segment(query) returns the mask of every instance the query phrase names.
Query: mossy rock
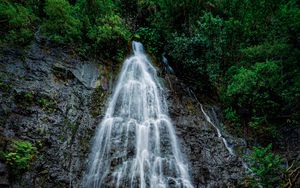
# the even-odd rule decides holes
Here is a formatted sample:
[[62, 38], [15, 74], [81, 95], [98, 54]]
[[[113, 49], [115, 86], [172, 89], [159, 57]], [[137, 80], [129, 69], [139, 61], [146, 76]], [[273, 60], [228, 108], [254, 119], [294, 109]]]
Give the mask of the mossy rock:
[[91, 104], [89, 109], [90, 113], [94, 118], [100, 116], [102, 112], [103, 108], [104, 107], [107, 96], [107, 91], [104, 91], [101, 87], [97, 87], [92, 94], [91, 100]]

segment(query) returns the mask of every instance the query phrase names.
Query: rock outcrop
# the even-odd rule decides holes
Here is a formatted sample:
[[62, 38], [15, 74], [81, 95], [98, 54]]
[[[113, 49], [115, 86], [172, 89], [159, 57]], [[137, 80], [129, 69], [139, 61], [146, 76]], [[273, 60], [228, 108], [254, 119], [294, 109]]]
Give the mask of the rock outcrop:
[[[32, 163], [30, 170], [17, 177], [9, 178], [9, 168], [4, 161], [0, 161], [0, 187], [20, 187], [24, 188], [39, 187], [81, 187], [81, 181], [86, 167], [86, 163], [95, 129], [104, 114], [106, 104], [114, 78], [111, 73], [118, 69], [111, 70], [111, 67], [102, 62], [82, 60], [72, 53], [61, 48], [47, 48], [35, 43], [27, 49], [21, 50], [6, 48], [2, 50], [0, 62], [0, 116], [0, 146], [2, 151], [6, 151], [13, 140], [23, 140], [30, 141], [38, 150], [36, 158]], [[196, 99], [190, 95], [186, 86], [174, 76], [165, 76], [165, 82], [168, 98], [169, 112], [178, 136], [182, 150], [186, 157], [190, 172], [195, 187], [217, 187], [236, 186], [238, 182], [245, 173], [241, 161], [236, 157], [229, 154], [213, 126], [206, 122]]]
[[[30, 141], [34, 146], [38, 147], [38, 152], [36, 158], [33, 162], [30, 170], [19, 177], [14, 177], [10, 183], [10, 187], [20, 187], [24, 188], [41, 187], [78, 187], [80, 183], [85, 167], [86, 160], [90, 149], [90, 143], [93, 136], [95, 128], [99, 119], [98, 117], [104, 108], [108, 94], [108, 82], [110, 78], [109, 69], [101, 62], [85, 61], [65, 51], [61, 48], [45, 48], [35, 43], [30, 48], [25, 50], [9, 49], [3, 49], [0, 62], [0, 67], [1, 82], [3, 86], [0, 92], [1, 97], [0, 102], [0, 107], [1, 121], [0, 132], [1, 150], [6, 151], [10, 142], [14, 140], [23, 140]], [[0, 166], [0, 187], [9, 185], [7, 170], [8, 168], [2, 160]]]
[[[237, 157], [229, 153], [224, 144], [221, 138], [218, 137], [216, 129], [206, 121], [204, 115], [201, 111], [199, 102], [184, 83], [174, 76], [167, 75], [165, 78], [165, 82], [168, 87], [168, 94], [169, 112], [174, 124], [178, 138], [179, 138], [183, 153], [185, 154], [190, 168], [190, 172], [195, 187], [236, 187], [245, 174], [245, 169], [241, 160]], [[240, 145], [244, 142], [237, 140], [223, 133], [223, 135], [231, 145]], [[206, 109], [215, 107], [214, 106], [206, 105]]]

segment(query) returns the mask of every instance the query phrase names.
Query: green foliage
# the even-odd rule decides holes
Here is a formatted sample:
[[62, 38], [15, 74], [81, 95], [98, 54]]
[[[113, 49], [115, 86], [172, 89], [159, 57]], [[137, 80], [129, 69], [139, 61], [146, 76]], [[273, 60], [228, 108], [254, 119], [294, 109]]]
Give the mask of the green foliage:
[[89, 27], [89, 30], [87, 35], [90, 40], [94, 41], [93, 46], [93, 51], [98, 52], [107, 57], [109, 57], [109, 55], [116, 55], [118, 51], [117, 50], [116, 46], [124, 46], [126, 45], [128, 40], [129, 40], [130, 33], [125, 26], [121, 18], [117, 15], [107, 15], [105, 16], [97, 19], [97, 21], [95, 25]]
[[228, 108], [227, 108], [224, 110], [225, 118], [230, 121], [235, 123], [239, 124], [240, 119], [236, 111], [230, 107]]
[[[262, 88], [272, 88], [276, 86], [280, 80], [280, 71], [279, 67], [276, 63], [272, 61], [268, 61], [264, 63], [257, 63], [250, 67], [251, 68], [246, 68], [242, 67], [238, 70], [237, 74], [233, 76], [232, 80], [227, 89], [227, 95], [231, 97], [233, 97], [236, 95], [247, 95], [245, 96], [256, 95], [252, 92], [258, 90]], [[242, 101], [239, 102], [242, 103]]]
[[24, 101], [21, 101], [25, 104], [29, 105], [33, 103], [34, 101], [34, 93], [32, 92], [24, 92], [26, 93], [22, 93], [24, 94], [22, 100]]
[[259, 45], [252, 46], [244, 49], [241, 49], [241, 53], [242, 53], [244, 57], [244, 61], [245, 61], [248, 63], [253, 63], [261, 61], [265, 61], [266, 59], [271, 60], [271, 59], [276, 60], [280, 60], [286, 56], [287, 56], [288, 53], [287, 53], [286, 49], [289, 49], [289, 46], [287, 44], [278, 42], [273, 43], [275, 44], [265, 43], [263, 43]]
[[143, 44], [147, 47], [150, 52], [158, 56], [161, 55], [158, 53], [162, 51], [162, 49], [163, 45], [162, 40], [160, 36], [158, 31], [156, 29], [147, 27], [140, 27], [136, 33], [136, 34]]
[[111, 58], [119, 60], [120, 58], [125, 56], [124, 51], [126, 48], [127, 43], [131, 34], [126, 25], [124, 21], [119, 15], [119, 10], [117, 6], [115, 1], [109, 0], [79, 0], [76, 4], [75, 9], [80, 19], [83, 26], [82, 31], [82, 39], [84, 39], [81, 49], [82, 53], [90, 52], [88, 53], [99, 55], [105, 58]]
[[1, 1], [0, 4], [0, 20], [1, 24], [0, 33], [0, 42], [4, 42], [20, 44], [25, 44], [27, 43], [33, 38], [34, 22], [37, 19], [35, 15], [33, 14], [31, 9], [24, 6], [18, 3], [14, 3], [7, 1]]
[[[225, 41], [226, 43], [225, 34], [223, 28], [225, 24], [223, 20], [219, 17], [215, 17], [210, 13], [205, 13], [194, 26], [192, 30], [193, 30], [192, 35], [181, 34], [183, 35], [174, 34], [170, 43], [169, 48], [170, 53], [171, 57], [181, 64], [182, 68], [189, 71], [193, 73], [195, 79], [201, 78], [201, 81], [210, 83], [210, 86], [217, 87], [221, 82], [221, 76], [224, 74], [222, 69], [225, 64], [222, 58], [224, 55]], [[195, 81], [196, 85], [202, 86], [196, 81]]]
[[82, 25], [79, 19], [75, 17], [73, 12], [73, 8], [69, 3], [68, 1], [64, 0], [47, 0], [46, 3], [45, 8], [45, 12], [47, 16], [47, 19], [42, 23], [41, 28], [42, 32], [52, 40], [56, 42], [75, 42], [80, 39], [81, 33], [81, 27]]
[[247, 159], [250, 165], [250, 171], [256, 175], [252, 178], [250, 182], [250, 187], [260, 187], [260, 186], [268, 188], [277, 187], [281, 185], [283, 172], [284, 170], [282, 166], [282, 160], [280, 156], [278, 155], [273, 154], [271, 151], [272, 144], [270, 144], [266, 147], [253, 147], [253, 151], [252, 151], [251, 155], [247, 156]]
[[43, 110], [47, 110], [47, 111], [51, 112], [55, 111], [56, 105], [55, 101], [52, 99], [48, 97], [37, 97], [37, 102], [36, 100], [37, 105], [41, 107]]
[[[280, 80], [282, 79], [280, 72], [280, 68], [276, 62], [268, 61], [264, 63], [257, 63], [252, 66], [248, 68], [241, 67], [233, 77], [226, 89], [224, 101], [228, 103], [232, 106], [234, 106], [235, 110], [240, 112], [239, 115], [244, 118], [250, 118], [249, 127], [256, 129], [260, 133], [266, 133], [271, 130], [274, 132], [274, 125], [270, 119], [270, 118], [275, 116], [279, 112], [281, 107], [278, 103], [277, 99], [281, 97], [276, 92], [275, 88], [278, 88], [280, 84]], [[247, 110], [245, 110], [243, 110], [246, 106]], [[242, 112], [246, 111], [246, 113]]]
[[[217, 94], [224, 107], [225, 118], [240, 132], [250, 132], [251, 136], [259, 138], [279, 137], [280, 129], [288, 128], [292, 126], [299, 126], [300, 120], [300, 69], [299, 65], [300, 53], [300, 13], [299, 2], [295, 0], [284, 1], [280, 0], [155, 0], [78, 0], [74, 1], [60, 0], [30, 0], [26, 1], [8, 0], [1, 0], [0, 5], [0, 41], [6, 43], [26, 44], [32, 40], [33, 33], [44, 34], [53, 41], [64, 44], [71, 43], [79, 54], [85, 56], [94, 55], [102, 58], [120, 61], [125, 55], [129, 40], [133, 38], [132, 33], [144, 44], [153, 55], [160, 57], [163, 52], [167, 52], [171, 64], [178, 75], [186, 80], [204, 94]], [[31, 104], [35, 104], [45, 109], [53, 103], [35, 97], [25, 96], [24, 101]], [[37, 32], [37, 28], [41, 28], [41, 32]]]
[[114, 11], [118, 8], [113, 0], [78, 0], [76, 3], [78, 11], [79, 12], [81, 12], [81, 16], [87, 16], [90, 23], [93, 24], [97, 23], [98, 19], [102, 18], [101, 17], [113, 14], [118, 14], [118, 13]]
[[184, 30], [188, 28], [190, 24], [192, 25], [195, 21], [200, 16], [202, 11], [204, 8], [207, 1], [191, 0], [158, 0], [157, 4], [161, 10], [158, 14], [156, 19], [164, 19], [158, 23], [166, 25], [164, 28], [168, 31], [176, 30], [180, 31]]
[[55, 100], [54, 100], [48, 96], [37, 93], [33, 91], [29, 91], [27, 92], [22, 92], [14, 94], [15, 99], [16, 103], [17, 104], [23, 107], [29, 107], [34, 105], [38, 106], [44, 110], [48, 112], [52, 112], [55, 111], [56, 107], [56, 103]]
[[[178, 73], [185, 77], [189, 77], [189, 81], [190, 79], [192, 81], [194, 85], [198, 86], [200, 88], [204, 87], [204, 83], [208, 80], [206, 76], [205, 75], [206, 68], [204, 59], [201, 58], [203, 47], [204, 49], [204, 41], [202, 39], [195, 36], [193, 37], [189, 37], [185, 35], [180, 35], [176, 33], [176, 34], [173, 35], [173, 39], [170, 43], [168, 47], [168, 50], [170, 55], [172, 59], [176, 60], [177, 64], [178, 68]], [[183, 72], [186, 71], [189, 73], [188, 75]], [[202, 78], [202, 81], [200, 82], [199, 78]], [[199, 56], [197, 55], [195, 54], [199, 54]]]
[[1, 154], [4, 159], [6, 163], [10, 168], [12, 174], [17, 175], [19, 175], [24, 172], [30, 169], [32, 161], [34, 161], [35, 158], [37, 153], [37, 148], [33, 147], [31, 143], [27, 141], [14, 141], [12, 145], [12, 147], [9, 151], [3, 152]]

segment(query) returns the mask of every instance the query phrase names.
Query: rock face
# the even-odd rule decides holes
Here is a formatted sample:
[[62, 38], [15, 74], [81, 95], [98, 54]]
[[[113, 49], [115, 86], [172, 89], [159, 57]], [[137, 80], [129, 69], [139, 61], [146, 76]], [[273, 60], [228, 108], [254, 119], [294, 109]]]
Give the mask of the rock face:
[[[225, 146], [221, 138], [218, 137], [216, 129], [206, 121], [198, 103], [198, 102], [190, 92], [187, 86], [184, 84], [174, 76], [165, 76], [166, 84], [168, 87], [168, 94], [169, 112], [174, 124], [178, 138], [179, 138], [183, 153], [185, 154], [190, 168], [190, 172], [195, 187], [236, 187], [238, 183], [243, 177], [245, 174], [245, 170], [242, 162], [238, 157], [231, 155]], [[239, 145], [240, 143], [231, 138], [227, 135], [224, 136], [230, 144]]]
[[[95, 129], [105, 111], [107, 97], [110, 93], [109, 89], [115, 78], [109, 73], [118, 69], [110, 70], [111, 66], [105, 66], [103, 62], [85, 61], [60, 48], [45, 48], [36, 43], [22, 51], [14, 49], [3, 49], [0, 60], [0, 143], [1, 151], [6, 151], [10, 142], [14, 140], [28, 140], [38, 148], [38, 153], [30, 169], [19, 177], [8, 180], [8, 167], [4, 161], [0, 161], [0, 187], [20, 187], [24, 188], [39, 187], [82, 187], [81, 183]], [[186, 86], [174, 76], [166, 76], [165, 80], [170, 116], [173, 121], [182, 150], [186, 157], [190, 172], [195, 187], [218, 187], [235, 186], [244, 173], [241, 161], [237, 157], [231, 156], [224, 146], [222, 139], [218, 137], [215, 128], [205, 121], [196, 99], [190, 96]]]
[[[0, 91], [1, 98], [0, 103], [1, 124], [0, 131], [1, 151], [5, 151], [9, 142], [13, 140], [25, 140], [29, 141], [38, 147], [38, 154], [32, 165], [31, 169], [16, 180], [11, 181], [10, 187], [78, 187], [85, 168], [86, 161], [90, 148], [90, 143], [93, 136], [96, 125], [99, 120], [96, 117], [100, 115], [105, 106], [109, 77], [106, 70], [108, 68], [100, 62], [91, 63], [90, 61], [83, 61], [60, 48], [53, 48], [47, 49], [42, 47], [37, 44], [33, 44], [29, 49], [22, 51], [11, 49], [4, 49], [1, 56], [0, 65], [1, 84], [8, 87], [2, 87]], [[4, 186], [8, 186], [7, 166], [1, 160], [0, 167], [0, 187]], [[98, 109], [95, 113], [95, 105]]]

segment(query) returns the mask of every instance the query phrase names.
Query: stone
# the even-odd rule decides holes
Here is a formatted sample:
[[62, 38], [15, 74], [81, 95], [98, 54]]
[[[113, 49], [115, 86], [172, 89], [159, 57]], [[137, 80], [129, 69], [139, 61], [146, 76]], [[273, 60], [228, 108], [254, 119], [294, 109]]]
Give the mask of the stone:
[[[95, 128], [99, 120], [91, 115], [89, 109], [92, 102], [91, 97], [93, 92], [100, 73], [97, 66], [105, 66], [94, 60], [88, 61], [81, 60], [77, 57], [69, 54], [59, 47], [52, 47], [45, 50], [43, 46], [35, 42], [27, 50], [20, 50], [12, 48], [8, 48], [1, 51], [0, 69], [1, 79], [12, 84], [12, 89], [7, 93], [0, 92], [0, 113], [6, 116], [1, 127], [0, 137], [6, 140], [26, 140], [31, 142], [34, 146], [38, 147], [38, 153], [36, 158], [32, 163], [30, 170], [22, 175], [16, 182], [13, 177], [11, 182], [8, 182], [8, 171], [0, 162], [0, 187], [4, 187], [8, 185], [13, 188], [18, 187], [79, 187], [86, 167], [86, 161], [90, 152], [91, 141], [94, 134]], [[33, 102], [29, 103], [25, 106], [20, 103], [12, 94], [17, 94], [24, 95], [29, 92], [34, 92]], [[51, 108], [46, 108], [50, 99], [54, 101], [54, 104], [51, 103]], [[106, 102], [105, 98], [108, 94], [103, 94], [103, 102]], [[42, 106], [37, 100], [44, 99]], [[105, 78], [105, 74], [100, 76]], [[109, 92], [104, 90], [100, 92]]]

